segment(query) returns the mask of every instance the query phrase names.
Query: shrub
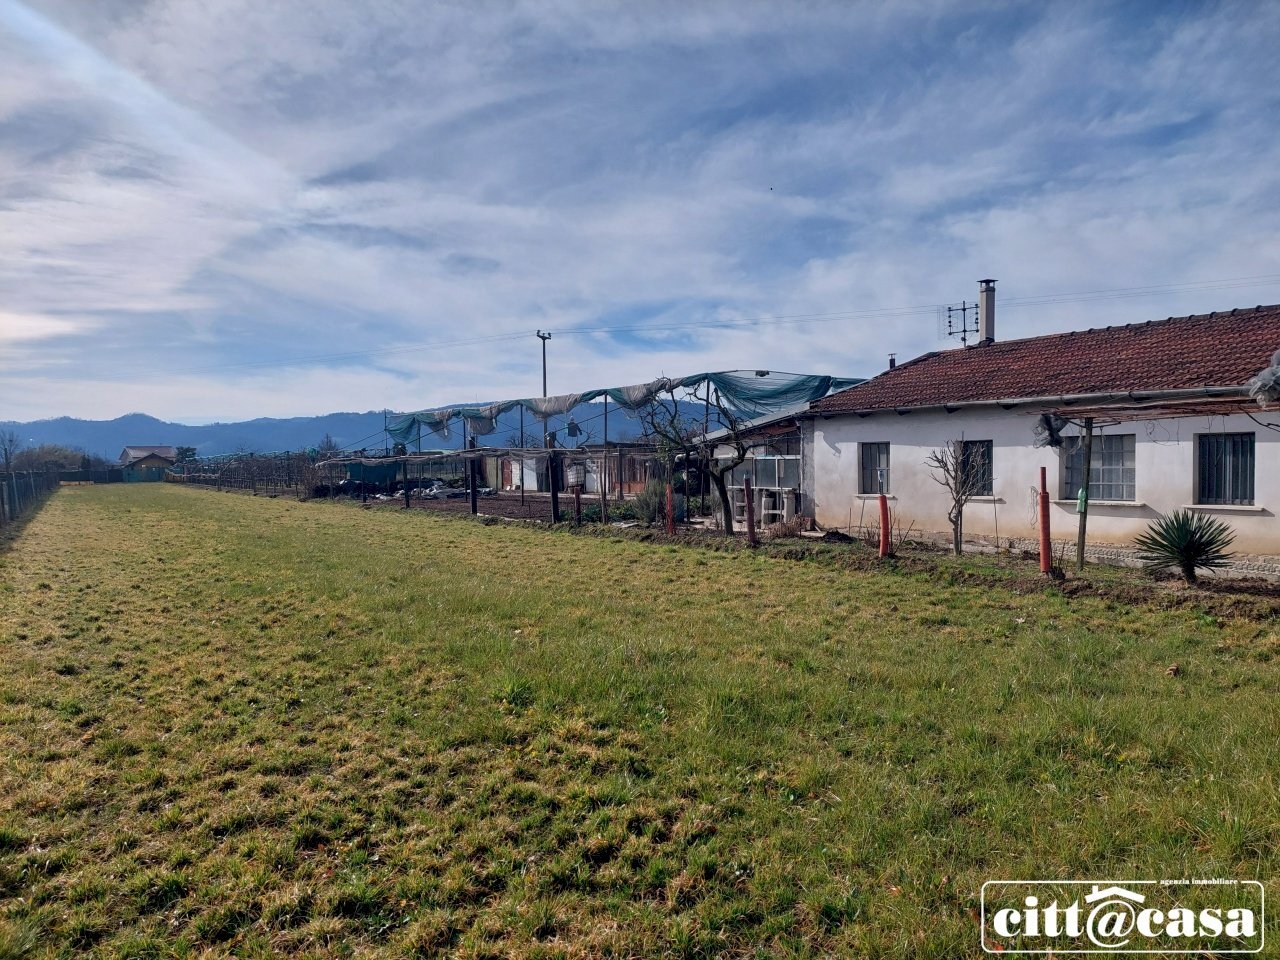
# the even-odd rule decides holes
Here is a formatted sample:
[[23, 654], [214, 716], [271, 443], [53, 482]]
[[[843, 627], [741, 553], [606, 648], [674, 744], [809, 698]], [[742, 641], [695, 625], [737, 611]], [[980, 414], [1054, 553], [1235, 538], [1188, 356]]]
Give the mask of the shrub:
[[766, 536], [773, 539], [799, 537], [804, 528], [804, 517], [797, 516], [789, 520], [770, 524], [765, 529]]
[[[638, 519], [630, 501], [622, 502], [610, 501], [608, 507], [608, 518], [610, 523], [622, 521], [630, 521]], [[601, 508], [598, 502], [589, 504], [584, 504], [582, 511], [582, 523], [601, 523]]]
[[[644, 491], [636, 496], [631, 502], [638, 520], [649, 525], [662, 522], [666, 514], [666, 483], [656, 478], [648, 482]], [[677, 494], [673, 500], [676, 523], [685, 520], [685, 497]]]
[[1186, 510], [1180, 510], [1168, 515], [1162, 515], [1152, 522], [1145, 533], [1135, 539], [1139, 557], [1149, 568], [1178, 568], [1187, 583], [1196, 583], [1196, 568], [1212, 569], [1223, 567], [1228, 563], [1231, 555], [1228, 549], [1234, 539], [1234, 534], [1225, 522], [1200, 513]]

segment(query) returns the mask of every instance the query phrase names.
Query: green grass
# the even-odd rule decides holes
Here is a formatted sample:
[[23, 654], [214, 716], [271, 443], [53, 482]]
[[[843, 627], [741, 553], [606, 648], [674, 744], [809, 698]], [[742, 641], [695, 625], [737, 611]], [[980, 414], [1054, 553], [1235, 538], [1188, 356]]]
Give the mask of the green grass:
[[1223, 877], [1261, 879], [1278, 892], [1280, 642], [1274, 625], [893, 573], [436, 517], [243, 497], [158, 484], [61, 490], [0, 558], [0, 956], [352, 955], [505, 957], [754, 956], [978, 957], [976, 908], [985, 879]]

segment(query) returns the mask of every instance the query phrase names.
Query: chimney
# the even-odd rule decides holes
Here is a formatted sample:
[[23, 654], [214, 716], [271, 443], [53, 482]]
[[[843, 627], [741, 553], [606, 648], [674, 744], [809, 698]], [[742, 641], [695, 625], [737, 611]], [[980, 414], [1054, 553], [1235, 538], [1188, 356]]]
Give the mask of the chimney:
[[895, 369], [896, 365], [896, 353], [891, 353], [887, 356], [889, 357], [888, 369]]
[[980, 285], [978, 319], [979, 317], [979, 343], [989, 343], [995, 340], [995, 279], [985, 279], [978, 281]]

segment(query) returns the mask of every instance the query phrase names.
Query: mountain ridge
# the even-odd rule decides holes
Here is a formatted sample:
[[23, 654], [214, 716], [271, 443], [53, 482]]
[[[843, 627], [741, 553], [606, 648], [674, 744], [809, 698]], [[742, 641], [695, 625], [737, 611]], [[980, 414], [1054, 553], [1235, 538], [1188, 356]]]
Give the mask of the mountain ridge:
[[[0, 430], [14, 430], [23, 448], [55, 443], [114, 460], [126, 445], [166, 445], [195, 447], [199, 456], [213, 456], [242, 451], [259, 453], [316, 448], [327, 433], [342, 449], [382, 449], [387, 443], [383, 419], [402, 415], [379, 411], [337, 412], [311, 416], [284, 418], [261, 417], [243, 421], [221, 421], [198, 425], [167, 421], [142, 412], [132, 412], [106, 421], [63, 416], [30, 421], [0, 421]], [[592, 442], [602, 439], [602, 403], [584, 403], [575, 408], [568, 417], [552, 417], [548, 427], [559, 432], [563, 440], [568, 419], [580, 424]], [[641, 432], [638, 419], [611, 404], [609, 411], [609, 440], [635, 439]], [[500, 445], [520, 431], [519, 412], [512, 411], [500, 418], [488, 444]], [[424, 449], [455, 449], [461, 446], [462, 433], [460, 424], [446, 439], [425, 432], [422, 439]], [[525, 417], [526, 442], [539, 433], [538, 423], [530, 414]]]

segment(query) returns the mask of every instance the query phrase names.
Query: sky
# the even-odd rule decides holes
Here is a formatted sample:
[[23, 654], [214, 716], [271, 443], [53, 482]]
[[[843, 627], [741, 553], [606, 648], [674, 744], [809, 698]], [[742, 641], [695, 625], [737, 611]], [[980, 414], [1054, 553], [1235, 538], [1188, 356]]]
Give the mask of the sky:
[[997, 279], [997, 337], [1007, 338], [1280, 302], [1280, 90], [1269, 67], [1280, 44], [1280, 3], [891, 2], [412, 2], [408, 0], [0, 0], [0, 421], [69, 415], [105, 419], [136, 410], [187, 423], [384, 408], [402, 410], [541, 394], [540, 331], [548, 331], [548, 391], [554, 394], [711, 370], [748, 368], [869, 377], [897, 358], [958, 345], [940, 336], [938, 306], [976, 299], [979, 278]]

